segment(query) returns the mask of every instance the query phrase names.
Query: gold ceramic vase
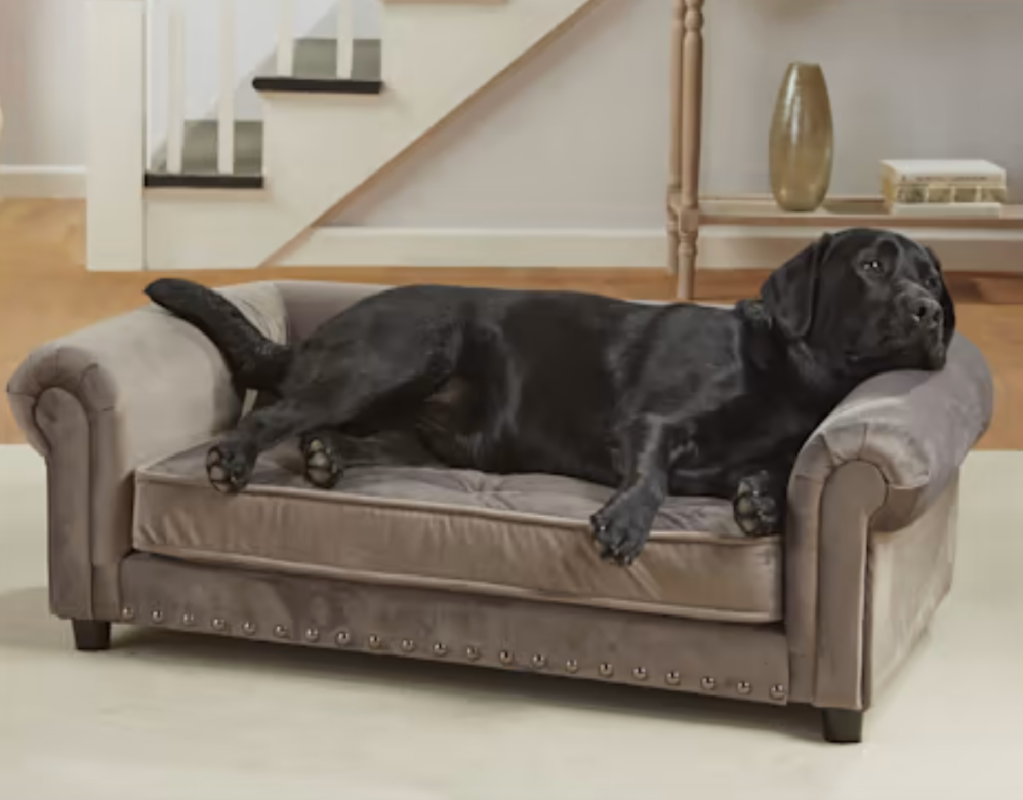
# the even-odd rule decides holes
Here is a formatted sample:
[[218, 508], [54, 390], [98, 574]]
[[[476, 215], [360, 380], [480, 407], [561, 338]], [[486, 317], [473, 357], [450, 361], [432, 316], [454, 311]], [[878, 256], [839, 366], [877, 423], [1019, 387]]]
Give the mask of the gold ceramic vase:
[[789, 65], [776, 102], [770, 133], [770, 178], [773, 195], [780, 207], [788, 211], [801, 212], [813, 211], [821, 205], [829, 188], [833, 158], [833, 123], [827, 86], [821, 67], [816, 64], [793, 63]]

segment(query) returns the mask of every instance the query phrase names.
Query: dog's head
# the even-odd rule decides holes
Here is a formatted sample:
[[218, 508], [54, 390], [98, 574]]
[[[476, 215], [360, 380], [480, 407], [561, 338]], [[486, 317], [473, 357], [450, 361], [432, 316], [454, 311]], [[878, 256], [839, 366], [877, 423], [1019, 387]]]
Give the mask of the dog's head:
[[762, 288], [762, 303], [774, 322], [790, 342], [801, 342], [837, 375], [860, 378], [892, 369], [942, 369], [955, 327], [955, 311], [936, 255], [928, 248], [890, 231], [853, 229], [834, 234], [827, 234], [776, 271]]

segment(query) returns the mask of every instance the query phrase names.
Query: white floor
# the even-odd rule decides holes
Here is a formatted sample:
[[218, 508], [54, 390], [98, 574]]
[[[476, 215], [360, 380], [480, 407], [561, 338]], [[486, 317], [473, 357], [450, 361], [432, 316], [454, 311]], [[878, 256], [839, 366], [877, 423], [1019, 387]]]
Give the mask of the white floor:
[[371, 800], [528, 798], [646, 800], [665, 798], [842, 799], [1010, 800], [1023, 797], [1023, 454], [974, 453], [966, 469], [955, 589], [913, 660], [867, 718], [866, 744], [854, 748], [821, 744], [817, 716], [805, 709], [775, 709], [633, 689], [165, 633], [122, 631], [107, 654], [74, 653], [68, 627], [48, 617], [45, 583], [44, 474], [40, 461], [27, 448], [0, 448], [0, 799], [157, 800], [344, 798]]

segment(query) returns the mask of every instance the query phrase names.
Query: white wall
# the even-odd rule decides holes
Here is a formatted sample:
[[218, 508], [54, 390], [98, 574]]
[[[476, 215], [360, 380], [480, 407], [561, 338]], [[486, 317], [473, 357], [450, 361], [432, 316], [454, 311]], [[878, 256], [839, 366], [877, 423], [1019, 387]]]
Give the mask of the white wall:
[[[1011, 0], [708, 0], [704, 190], [714, 192], [768, 192], [767, 133], [777, 88], [789, 60], [820, 61], [830, 85], [836, 129], [836, 163], [832, 188], [835, 193], [877, 193], [877, 161], [886, 157], [984, 157], [1009, 167], [1014, 200], [1023, 202], [1023, 2]], [[386, 227], [489, 228], [664, 228], [663, 196], [666, 182], [669, 0], [609, 0], [553, 50], [541, 56], [417, 152], [411, 162], [376, 185], [340, 216], [338, 223]]]
[[0, 165], [81, 166], [85, 160], [84, 137], [84, 2], [80, 0], [0, 0], [0, 100], [4, 113], [4, 128], [0, 141]]

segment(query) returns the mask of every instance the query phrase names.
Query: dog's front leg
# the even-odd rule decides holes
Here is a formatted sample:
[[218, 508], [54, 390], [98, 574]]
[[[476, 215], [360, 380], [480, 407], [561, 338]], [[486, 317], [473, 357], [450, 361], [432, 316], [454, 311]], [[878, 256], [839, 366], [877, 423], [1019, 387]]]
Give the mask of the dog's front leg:
[[620, 444], [623, 458], [622, 485], [606, 505], [591, 518], [591, 524], [602, 558], [614, 559], [620, 565], [629, 565], [638, 557], [648, 539], [654, 519], [667, 494], [669, 451], [669, 431], [666, 421], [645, 414], [630, 422], [621, 435]]

